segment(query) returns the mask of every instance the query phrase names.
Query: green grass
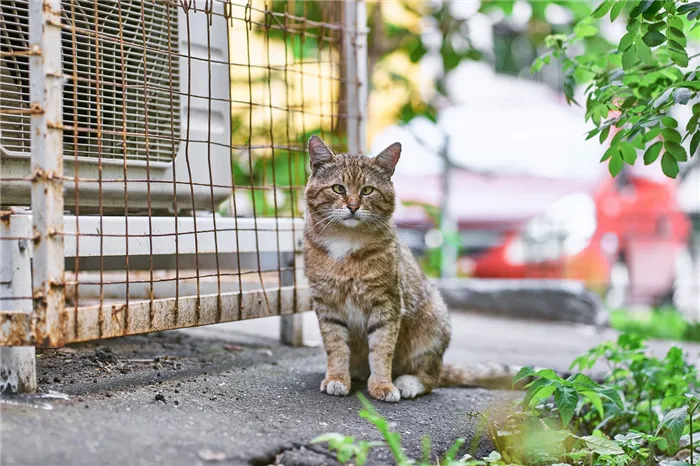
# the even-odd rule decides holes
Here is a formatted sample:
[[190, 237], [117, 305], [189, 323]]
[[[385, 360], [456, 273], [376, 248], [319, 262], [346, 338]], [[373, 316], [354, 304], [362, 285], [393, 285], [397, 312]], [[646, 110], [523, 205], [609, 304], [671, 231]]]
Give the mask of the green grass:
[[678, 312], [673, 308], [658, 308], [648, 312], [634, 312], [624, 309], [610, 310], [610, 323], [612, 328], [624, 333], [633, 333], [652, 338], [667, 339], [671, 340], [700, 342], [700, 323], [690, 323]]

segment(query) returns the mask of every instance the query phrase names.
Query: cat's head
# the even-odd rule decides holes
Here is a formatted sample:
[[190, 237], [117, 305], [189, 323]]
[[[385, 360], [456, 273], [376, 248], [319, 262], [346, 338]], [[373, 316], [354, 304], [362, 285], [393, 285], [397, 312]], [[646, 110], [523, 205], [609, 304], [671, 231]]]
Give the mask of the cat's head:
[[312, 172], [305, 191], [307, 210], [316, 230], [352, 229], [369, 232], [378, 232], [390, 226], [390, 220], [395, 208], [395, 192], [391, 179], [400, 156], [401, 150], [400, 142], [392, 144], [374, 158], [353, 154], [334, 154], [331, 150], [319, 137], [314, 135], [309, 140], [308, 147]]

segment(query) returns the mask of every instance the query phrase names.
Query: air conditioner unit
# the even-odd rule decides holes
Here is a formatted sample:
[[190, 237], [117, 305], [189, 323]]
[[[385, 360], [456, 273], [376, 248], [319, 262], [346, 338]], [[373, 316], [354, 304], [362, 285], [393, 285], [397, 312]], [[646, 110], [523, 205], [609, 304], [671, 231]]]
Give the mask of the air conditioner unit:
[[[66, 209], [74, 211], [78, 203], [81, 214], [99, 211], [124, 214], [127, 205], [129, 211], [145, 211], [150, 204], [152, 211], [173, 210], [176, 195], [178, 210], [211, 210], [231, 193], [231, 123], [228, 27], [222, 2], [205, 2], [214, 14], [190, 5], [188, 12], [175, 0], [63, 0], [61, 4], [62, 13], [63, 115], [63, 147]], [[29, 24], [30, 4], [41, 0], [1, 0], [0, 5], [0, 202], [4, 205], [30, 205], [30, 182], [17, 179], [30, 177], [30, 115], [26, 112], [30, 103], [30, 60], [26, 53], [29, 49]]]

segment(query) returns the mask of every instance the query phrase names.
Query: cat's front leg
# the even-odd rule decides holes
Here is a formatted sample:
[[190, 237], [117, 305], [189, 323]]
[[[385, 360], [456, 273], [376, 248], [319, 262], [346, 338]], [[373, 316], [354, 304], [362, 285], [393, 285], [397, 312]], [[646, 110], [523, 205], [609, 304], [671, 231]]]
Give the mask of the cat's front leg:
[[350, 350], [348, 342], [348, 327], [346, 322], [338, 313], [323, 305], [316, 304], [316, 311], [320, 330], [327, 355], [327, 371], [325, 379], [321, 383], [320, 391], [336, 396], [347, 396], [351, 387], [350, 364]]
[[376, 312], [369, 318], [367, 331], [369, 350], [369, 361], [371, 373], [368, 382], [368, 390], [371, 396], [381, 401], [398, 402], [401, 398], [399, 390], [392, 384], [392, 364], [400, 326], [400, 314], [389, 311]]

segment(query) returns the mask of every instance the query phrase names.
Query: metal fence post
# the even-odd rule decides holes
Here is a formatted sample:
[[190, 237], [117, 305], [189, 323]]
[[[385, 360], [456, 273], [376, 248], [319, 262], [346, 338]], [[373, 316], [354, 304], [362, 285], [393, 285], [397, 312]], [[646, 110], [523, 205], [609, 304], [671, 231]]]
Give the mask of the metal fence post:
[[[283, 344], [295, 347], [299, 347], [303, 346], [303, 314], [294, 314], [281, 316], [280, 339]], [[295, 285], [299, 286], [299, 276], [295, 281], [295, 270], [286, 270], [281, 273], [281, 281], [280, 286], [291, 286]], [[282, 263], [279, 267], [292, 267], [295, 262], [294, 258], [295, 252], [281, 254]]]
[[364, 0], [345, 0], [343, 17], [344, 35], [344, 56], [346, 74], [343, 78], [347, 89], [347, 121], [348, 151], [352, 153], [366, 153], [366, 113], [368, 93], [368, 60], [366, 16], [366, 6]]
[[34, 242], [33, 251], [33, 292], [35, 319], [35, 333], [37, 344], [45, 346], [59, 346], [63, 344], [62, 326], [61, 322], [65, 300], [64, 289], [64, 247], [63, 224], [64, 207], [63, 188], [63, 153], [62, 104], [63, 92], [61, 20], [61, 0], [34, 0], [29, 3], [29, 32], [31, 55], [30, 59], [31, 143], [31, 161], [32, 179], [31, 200]]
[[[31, 296], [32, 287], [31, 282], [30, 252], [27, 238], [31, 237], [31, 219], [29, 215], [9, 215], [8, 220], [0, 222], [0, 237], [11, 238], [0, 242], [0, 298], [0, 310], [15, 313], [32, 314], [32, 301], [26, 298]], [[36, 372], [35, 347], [0, 347], [0, 393], [35, 392], [37, 383]]]

